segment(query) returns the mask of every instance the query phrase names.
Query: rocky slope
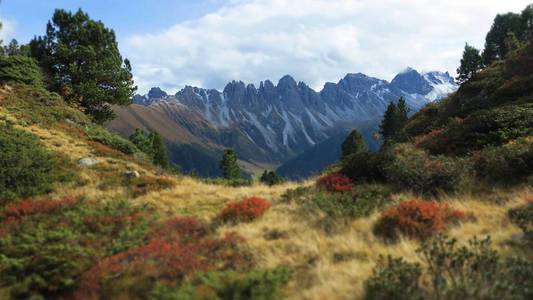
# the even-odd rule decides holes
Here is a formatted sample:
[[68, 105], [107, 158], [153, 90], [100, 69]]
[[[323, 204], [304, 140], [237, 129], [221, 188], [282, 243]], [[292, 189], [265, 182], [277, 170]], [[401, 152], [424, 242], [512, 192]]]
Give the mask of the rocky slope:
[[158, 88], [152, 88], [146, 96], [137, 95], [133, 100], [135, 104], [123, 109], [116, 109], [119, 117], [107, 126], [127, 136], [137, 127], [160, 131], [177, 153], [170, 153], [174, 161], [180, 164], [186, 164], [185, 170], [195, 169], [205, 175], [213, 175], [212, 170], [207, 173], [202, 165], [205, 161], [199, 162], [198, 167], [178, 151], [178, 145], [193, 145], [210, 157], [218, 157], [221, 150], [226, 147], [234, 148], [243, 160], [263, 165], [278, 165], [337, 135], [340, 129], [359, 127], [363, 124], [379, 121], [388, 103], [404, 96], [413, 111], [420, 109], [427, 103], [441, 98], [454, 91], [457, 87], [448, 73], [436, 72], [421, 73], [409, 68], [389, 82], [359, 73], [347, 75], [337, 83], [326, 83], [321, 91], [317, 92], [302, 82], [297, 82], [290, 76], [283, 76], [276, 85], [268, 80], [260, 83], [258, 87], [238, 81], [231, 82], [221, 91], [187, 86], [174, 95], [170, 95]]

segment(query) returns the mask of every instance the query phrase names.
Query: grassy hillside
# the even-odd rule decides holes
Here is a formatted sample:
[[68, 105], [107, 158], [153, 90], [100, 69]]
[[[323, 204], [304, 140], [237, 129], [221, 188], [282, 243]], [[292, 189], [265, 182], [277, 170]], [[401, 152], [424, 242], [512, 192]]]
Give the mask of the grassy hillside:
[[46, 91], [37, 65], [29, 58], [10, 58], [0, 81], [0, 299], [532, 299], [532, 260], [533, 158], [532, 120], [533, 46], [528, 45], [513, 53], [505, 60], [492, 65], [462, 86], [458, 92], [442, 102], [428, 106], [409, 120], [400, 135], [376, 153], [360, 152], [348, 157], [322, 177], [302, 183], [286, 183], [270, 187], [256, 183], [242, 187], [231, 187], [214, 181], [174, 175], [157, 167], [132, 143], [95, 124], [75, 107], [68, 106], [59, 95]]

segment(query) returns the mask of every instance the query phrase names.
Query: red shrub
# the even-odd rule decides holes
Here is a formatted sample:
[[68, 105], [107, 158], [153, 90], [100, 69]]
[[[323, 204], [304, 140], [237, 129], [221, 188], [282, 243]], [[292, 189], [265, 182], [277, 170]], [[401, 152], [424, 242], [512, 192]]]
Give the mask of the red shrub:
[[69, 206], [75, 204], [77, 200], [70, 198], [66, 198], [57, 201], [49, 200], [38, 200], [26, 199], [14, 202], [7, 205], [4, 212], [6, 219], [12, 221], [21, 218], [25, 216], [37, 214], [42, 213], [48, 213], [53, 211], [61, 207], [65, 206]]
[[533, 195], [529, 195], [527, 196], [526, 196], [525, 200], [526, 204], [531, 203], [533, 203]]
[[463, 212], [451, 208], [446, 204], [442, 204], [435, 202], [429, 202], [413, 199], [383, 212], [374, 230], [376, 234], [380, 235], [393, 240], [397, 238], [397, 234], [401, 233], [411, 237], [424, 239], [430, 236], [436, 232], [444, 230], [450, 224], [462, 220], [465, 216]]
[[202, 238], [206, 236], [208, 232], [206, 226], [199, 221], [193, 218], [187, 218], [177, 217], [166, 221], [156, 228], [152, 233], [152, 237], [168, 240], [179, 240], [183, 241]]
[[426, 146], [432, 142], [434, 138], [435, 138], [445, 131], [445, 129], [443, 128], [438, 128], [432, 130], [428, 133], [424, 135], [420, 136], [417, 137], [414, 142], [415, 147], [420, 148], [422, 148]]
[[243, 221], [247, 222], [252, 220], [262, 215], [267, 209], [271, 207], [271, 204], [267, 201], [261, 198], [253, 196], [254, 197], [247, 198], [241, 201], [227, 204], [220, 214], [220, 219], [224, 221]]
[[[103, 259], [92, 268], [84, 273], [80, 281], [81, 285], [78, 290], [72, 298], [77, 299], [89, 299], [118, 298], [119, 295], [126, 299], [135, 298], [138, 294], [152, 289], [155, 282], [162, 281], [178, 282], [187, 276], [202, 271], [208, 271], [218, 269], [248, 267], [250, 263], [250, 257], [247, 252], [241, 251], [238, 246], [244, 240], [238, 236], [230, 233], [223, 238], [208, 238], [201, 222], [188, 218], [170, 220], [153, 233], [157, 236], [145, 244]], [[172, 235], [169, 230], [195, 238], [185, 239], [166, 239]]]
[[322, 177], [317, 180], [317, 186], [328, 191], [333, 192], [339, 192], [348, 191], [352, 190], [353, 184], [350, 178], [343, 174], [336, 172], [338, 173], [332, 173]]

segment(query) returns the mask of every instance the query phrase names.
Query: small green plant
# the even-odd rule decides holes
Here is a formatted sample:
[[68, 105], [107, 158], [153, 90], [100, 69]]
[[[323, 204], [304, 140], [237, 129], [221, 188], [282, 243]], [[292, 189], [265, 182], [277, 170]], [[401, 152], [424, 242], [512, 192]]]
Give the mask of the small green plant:
[[41, 144], [36, 136], [16, 128], [10, 124], [0, 122], [0, 203], [4, 200], [8, 200], [20, 197], [28, 197], [47, 193], [52, 191], [53, 183], [61, 181], [67, 181], [76, 177], [64, 169], [65, 165], [70, 166], [70, 163], [64, 159], [49, 151]]
[[[533, 283], [531, 279], [533, 272], [533, 262], [522, 258], [502, 258], [499, 253], [492, 249], [490, 237], [480, 240], [476, 238], [471, 239], [467, 245], [459, 246], [456, 239], [450, 239], [443, 235], [439, 235], [432, 239], [427, 241], [417, 251], [424, 264], [408, 263], [399, 258], [390, 258], [380, 261], [374, 271], [374, 275], [367, 281], [366, 299], [441, 299], [445, 300], [462, 299], [530, 299], [533, 295]], [[427, 278], [426, 282], [421, 278]]]
[[525, 234], [533, 238], [533, 200], [525, 202], [525, 204], [515, 208], [513, 208], [508, 211], [508, 216], [511, 221], [519, 227], [520, 227]]
[[345, 157], [342, 161], [342, 173], [345, 174], [353, 180], [359, 182], [384, 182], [383, 166], [386, 165], [386, 157], [382, 153], [364, 152], [359, 152]]
[[260, 182], [261, 182], [269, 186], [272, 186], [283, 183], [285, 181], [283, 178], [276, 174], [276, 172], [272, 171], [265, 170], [260, 178]]

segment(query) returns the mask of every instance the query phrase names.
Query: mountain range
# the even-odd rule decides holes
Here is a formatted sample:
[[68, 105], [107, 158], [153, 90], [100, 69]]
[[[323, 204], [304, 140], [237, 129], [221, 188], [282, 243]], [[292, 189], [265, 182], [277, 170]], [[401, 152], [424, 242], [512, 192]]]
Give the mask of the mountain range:
[[[185, 171], [195, 170], [203, 176], [219, 176], [218, 164], [223, 148], [233, 148], [237, 153], [245, 170], [251, 171], [279, 166], [284, 176], [295, 178], [300, 178], [318, 171], [317, 164], [307, 159], [309, 172], [295, 174], [283, 163], [298, 161], [298, 156], [311, 152], [315, 149], [329, 149], [338, 148], [338, 144], [349, 129], [356, 128], [362, 129], [368, 143], [375, 148], [378, 144], [371, 138], [389, 102], [404, 97], [411, 111], [417, 111], [429, 102], [441, 99], [458, 88], [454, 80], [447, 72], [431, 72], [421, 73], [409, 67], [389, 82], [360, 73], [348, 74], [337, 83], [327, 82], [319, 93], [302, 82], [298, 82], [289, 75], [284, 76], [275, 84], [269, 80], [261, 82], [258, 87], [238, 81], [229, 82], [222, 91], [188, 86], [172, 95], [155, 86], [145, 95], [136, 95], [131, 106], [115, 109], [119, 117], [108, 124], [109, 128], [127, 136], [136, 128], [159, 131], [167, 141], [171, 158], [174, 163], [180, 164]], [[338, 155], [334, 150], [326, 154], [322, 152], [320, 167], [336, 160]]]

